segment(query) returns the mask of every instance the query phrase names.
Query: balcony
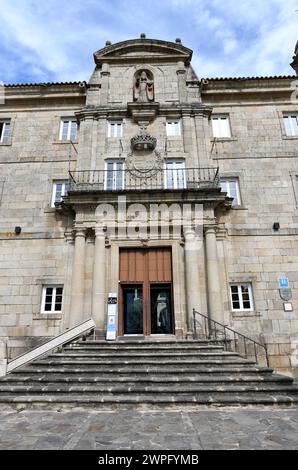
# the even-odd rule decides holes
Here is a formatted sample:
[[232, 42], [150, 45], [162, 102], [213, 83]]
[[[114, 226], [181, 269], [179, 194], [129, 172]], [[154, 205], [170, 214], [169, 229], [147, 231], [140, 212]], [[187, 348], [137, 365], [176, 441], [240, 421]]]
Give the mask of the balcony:
[[109, 192], [144, 191], [174, 191], [207, 190], [219, 187], [219, 169], [214, 167], [204, 167], [200, 168], [160, 169], [153, 172], [135, 172], [125, 169], [100, 170], [75, 171], [70, 173], [70, 178], [68, 191], [85, 192], [101, 192], [105, 191]]

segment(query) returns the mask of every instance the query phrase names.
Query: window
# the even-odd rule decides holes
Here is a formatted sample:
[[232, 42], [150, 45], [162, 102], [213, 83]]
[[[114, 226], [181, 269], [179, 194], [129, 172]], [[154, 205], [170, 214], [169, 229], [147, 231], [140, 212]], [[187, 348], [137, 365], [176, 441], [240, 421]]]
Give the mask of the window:
[[116, 160], [114, 161], [110, 161], [106, 162], [105, 183], [105, 189], [108, 190], [120, 190], [124, 189], [124, 165], [123, 161]]
[[212, 121], [213, 137], [218, 138], [230, 138], [231, 136], [231, 131], [230, 127], [229, 116], [212, 116]]
[[166, 189], [182, 189], [186, 188], [185, 162], [181, 160], [182, 161], [170, 161], [166, 162], [165, 175], [165, 185]]
[[52, 199], [51, 203], [51, 207], [55, 207], [55, 203], [57, 203], [61, 201], [63, 196], [64, 196], [67, 194], [68, 188], [68, 180], [61, 180], [63, 181], [58, 181], [54, 182], [53, 186]]
[[123, 134], [123, 126], [122, 121], [113, 121], [115, 122], [110, 121], [109, 123], [108, 121], [108, 137], [113, 138], [121, 138]]
[[3, 143], [7, 143], [9, 139], [10, 133], [10, 121], [0, 121], [0, 142]]
[[298, 138], [298, 114], [290, 114], [292, 115], [283, 116], [286, 133], [287, 136], [297, 136]]
[[232, 206], [237, 206], [241, 205], [241, 200], [240, 196], [239, 183], [237, 179], [221, 179], [220, 182], [220, 186], [223, 192], [227, 192], [228, 196], [233, 198]]
[[239, 283], [235, 284], [231, 284], [230, 287], [231, 302], [232, 306], [232, 310], [253, 310], [252, 292], [252, 288], [250, 283]]
[[178, 120], [174, 121], [167, 121], [166, 124], [166, 132], [167, 136], [180, 136], [181, 134], [180, 121]]
[[48, 314], [57, 313], [61, 313], [62, 311], [63, 290], [63, 286], [56, 286], [52, 285], [54, 286], [43, 286], [41, 313]]
[[76, 140], [77, 136], [77, 121], [74, 119], [64, 119], [61, 121], [60, 130], [60, 140], [72, 140], [70, 141]]

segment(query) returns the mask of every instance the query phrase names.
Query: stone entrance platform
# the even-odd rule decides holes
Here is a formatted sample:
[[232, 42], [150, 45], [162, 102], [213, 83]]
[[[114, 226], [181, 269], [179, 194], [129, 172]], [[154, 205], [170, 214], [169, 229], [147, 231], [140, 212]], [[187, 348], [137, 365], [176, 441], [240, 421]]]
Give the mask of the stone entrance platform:
[[293, 450], [298, 448], [298, 409], [272, 409], [257, 407], [252, 409], [245, 408], [230, 408], [212, 410], [205, 408], [186, 409], [180, 410], [148, 411], [135, 410], [95, 411], [80, 409], [43, 411], [45, 410], [5, 411], [0, 412], [0, 449], [13, 450], [17, 449], [86, 450], [187, 450], [259, 450], [264, 449], [275, 450]]

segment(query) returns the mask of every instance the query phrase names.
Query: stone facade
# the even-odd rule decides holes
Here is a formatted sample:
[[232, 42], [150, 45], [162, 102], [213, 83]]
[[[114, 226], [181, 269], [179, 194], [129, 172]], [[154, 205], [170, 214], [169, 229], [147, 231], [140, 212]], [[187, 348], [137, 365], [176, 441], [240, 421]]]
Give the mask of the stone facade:
[[[7, 343], [10, 358], [92, 315], [100, 332], [104, 333], [106, 326], [107, 298], [109, 292], [119, 293], [119, 249], [170, 246], [172, 250], [173, 298], [175, 333], [177, 338], [192, 337], [192, 308], [267, 345], [272, 367], [289, 374], [297, 364], [298, 320], [296, 311], [298, 303], [298, 165], [297, 136], [286, 136], [284, 114], [298, 113], [297, 98], [293, 97], [295, 77], [199, 80], [191, 66], [192, 51], [181, 44], [142, 38], [104, 47], [93, 55], [96, 66], [89, 83], [78, 83], [5, 86], [5, 104], [0, 105], [0, 121], [10, 120], [10, 138], [0, 145], [0, 337]], [[118, 220], [114, 231], [115, 220], [103, 217], [98, 208], [101, 203], [117, 208], [119, 195], [126, 198], [126, 207], [140, 203], [147, 208], [152, 204], [198, 204], [202, 209], [202, 239], [192, 251], [193, 227], [188, 226], [175, 233], [172, 219], [170, 237], [152, 236], [142, 230], [133, 237], [122, 231]], [[137, 176], [127, 170], [124, 188], [107, 189], [104, 177], [107, 162], [117, 160], [136, 167]], [[42, 290], [45, 285], [64, 285], [62, 313], [41, 314]], [[249, 310], [231, 309], [230, 283], [251, 283], [254, 308]], [[186, 185], [164, 190], [162, 173], [167, 162], [185, 161]], [[232, 199], [204, 174], [204, 168], [211, 172], [219, 166], [219, 178], [238, 180], [241, 204], [232, 206]], [[134, 84], [143, 69], [154, 82], [154, 100], [142, 102], [134, 99]], [[73, 177], [68, 195], [56, 207], [51, 207], [53, 182], [69, 179], [69, 169]], [[144, 128], [156, 141], [156, 149], [132, 151], [131, 140]], [[60, 139], [60, 123], [63, 118], [76, 119], [78, 123], [78, 140], [71, 142]], [[230, 136], [213, 138], [212, 116], [228, 116], [231, 130]], [[293, 311], [285, 313], [278, 286], [278, 278], [289, 278]], [[122, 135], [115, 137], [109, 135], [108, 125], [122, 122]], [[176, 135], [167, 135], [168, 121], [179, 122], [180, 132]], [[144, 226], [156, 226], [148, 210]], [[187, 168], [196, 169], [196, 177], [191, 179]], [[275, 222], [280, 222], [279, 230], [272, 229]], [[17, 226], [21, 227], [21, 234], [14, 233]]]

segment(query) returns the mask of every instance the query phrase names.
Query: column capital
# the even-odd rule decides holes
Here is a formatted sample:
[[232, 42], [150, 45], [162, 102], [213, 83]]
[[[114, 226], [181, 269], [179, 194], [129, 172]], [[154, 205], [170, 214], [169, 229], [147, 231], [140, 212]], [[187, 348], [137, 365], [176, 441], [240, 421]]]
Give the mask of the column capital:
[[97, 225], [94, 229], [95, 233], [95, 237], [98, 238], [105, 238], [105, 236], [104, 227], [101, 225]]
[[205, 234], [209, 233], [213, 233], [216, 234], [217, 228], [216, 224], [207, 224], [205, 225], [204, 226], [204, 232]]
[[86, 238], [87, 233], [87, 229], [84, 227], [75, 227], [75, 235], [74, 233], [75, 238], [80, 237]]
[[66, 242], [66, 243], [71, 244], [73, 244], [74, 240], [74, 230], [72, 229], [66, 229], [64, 235]]

